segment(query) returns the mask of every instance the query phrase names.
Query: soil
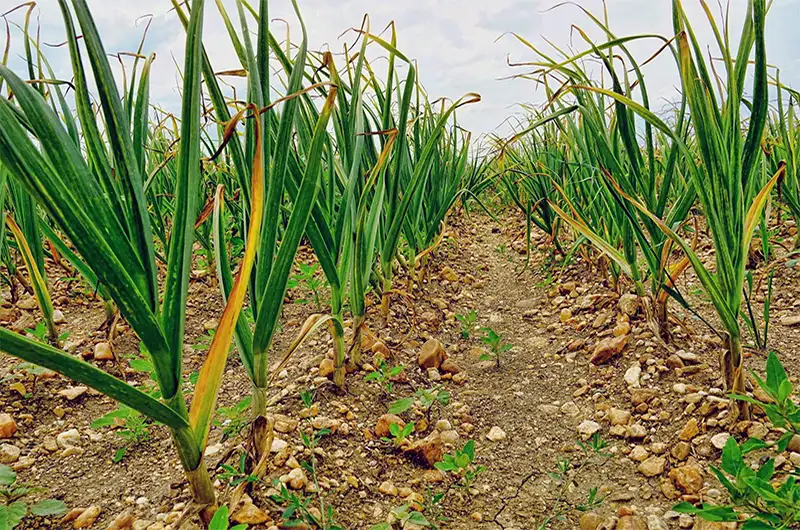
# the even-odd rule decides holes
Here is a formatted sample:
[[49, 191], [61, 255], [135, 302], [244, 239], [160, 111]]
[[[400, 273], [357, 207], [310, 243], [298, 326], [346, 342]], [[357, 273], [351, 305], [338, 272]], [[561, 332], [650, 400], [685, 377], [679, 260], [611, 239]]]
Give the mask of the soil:
[[[391, 509], [408, 501], [379, 492], [384, 481], [424, 497], [445, 491], [438, 527], [456, 529], [534, 529], [549, 521], [549, 528], [578, 528], [578, 518], [589, 510], [603, 517], [631, 515], [660, 520], [670, 529], [692, 522], [669, 510], [681, 499], [724, 502], [721, 486], [706, 472], [701, 490], [689, 493], [674, 490], [669, 469], [696, 464], [703, 470], [720, 457], [710, 438], [727, 430], [740, 438], [757, 434], [778, 438], [761, 416], [728, 429], [718, 364], [719, 339], [695, 316], [671, 302], [671, 312], [682, 323], [674, 326], [674, 339], [667, 348], [653, 338], [640, 312], [630, 318], [631, 331], [626, 348], [599, 368], [587, 362], [597, 341], [614, 336], [614, 328], [626, 320], [617, 300], [630, 286], [613, 287], [585, 256], [574, 255], [566, 268], [555, 265], [551, 247], [540, 233], [527, 260], [523, 220], [508, 212], [499, 223], [482, 214], [456, 216], [447, 237], [425, 265], [425, 277], [410, 289], [402, 277], [394, 284], [413, 298], [413, 312], [407, 297], [393, 296], [389, 327], [382, 328], [376, 304], [369, 311], [368, 328], [390, 348], [390, 363], [406, 367], [389, 394], [378, 383], [364, 381], [365, 371], [349, 374], [346, 394], [318, 376], [318, 365], [332, 347], [327, 334], [321, 331], [303, 345], [274, 384], [271, 412], [299, 422], [299, 428], [276, 435], [290, 447], [277, 457], [280, 466], [271, 465], [268, 479], [252, 488], [253, 501], [279, 525], [283, 508], [269, 499], [271, 483], [290, 472], [287, 462], [310, 460], [311, 453], [302, 446], [300, 433], [310, 429], [299, 392], [315, 389], [316, 423], [336, 430], [321, 439], [314, 453], [321, 496], [306, 492], [305, 497], [333, 507], [340, 527], [357, 530], [386, 520]], [[150, 424], [148, 439], [129, 448], [119, 464], [112, 461], [125, 440], [112, 428], [91, 428], [92, 421], [117, 408], [111, 400], [90, 390], [71, 402], [57, 393], [76, 385], [60, 377], [35, 376], [20, 369], [18, 360], [0, 354], [0, 409], [14, 417], [19, 431], [7, 442], [21, 449], [21, 460], [14, 463], [21, 481], [47, 490], [38, 496], [63, 499], [70, 508], [97, 505], [103, 509], [93, 528], [106, 528], [117, 515], [127, 511], [142, 520], [172, 522], [190, 499], [166, 428]], [[463, 487], [451, 476], [442, 478], [374, 436], [375, 423], [393, 401], [438, 385], [452, 394], [448, 406], [434, 406], [429, 418], [417, 410], [403, 413], [404, 420], [430, 425], [410, 438], [418, 441], [434, 431], [437, 420], [447, 420], [459, 435], [453, 445], [445, 444], [446, 454], [475, 439], [477, 464], [486, 468], [469, 487]], [[76, 282], [64, 282], [67, 273], [49, 261], [49, 278], [56, 307], [64, 313], [65, 343], [74, 355], [88, 354], [105, 337], [103, 304]], [[779, 352], [789, 374], [800, 374], [800, 327], [781, 326], [780, 319], [798, 313], [798, 270], [783, 264], [775, 269], [770, 348]], [[221, 313], [220, 297], [210, 277], [198, 275], [189, 291], [184, 372], [198, 371], [206, 351], [196, 346]], [[311, 294], [302, 286], [291, 289], [273, 350], [276, 360], [314, 309]], [[431, 337], [444, 343], [450, 359], [466, 374], [432, 383], [416, 362], [422, 344]], [[128, 367], [139, 351], [134, 334], [120, 322], [112, 347], [120, 362], [91, 361], [112, 373], [146, 386], [147, 377]], [[490, 361], [477, 329], [466, 340], [454, 315], [477, 310], [477, 328], [489, 327], [514, 347]], [[247, 380], [235, 350], [230, 357], [218, 404], [228, 408], [250, 394]], [[216, 464], [224, 454], [235, 467], [241, 439], [235, 436], [224, 439], [222, 427], [212, 429], [208, 465]], [[696, 278], [688, 272], [678, 285], [697, 312], [713, 324], [713, 309], [699, 292]], [[640, 472], [631, 452], [636, 445], [664, 458], [664, 470], [649, 478]], [[51, 451], [52, 438], [73, 428], [80, 432], [79, 454], [64, 457], [62, 448]], [[39, 309], [13, 309], [7, 288], [1, 294], [16, 318], [7, 325], [15, 329], [34, 328]], [[697, 420], [700, 432], [688, 441], [689, 455], [674, 455], [680, 433], [691, 419]], [[588, 419], [600, 425], [601, 447], [581, 437], [577, 428]], [[30, 517], [19, 528], [69, 528], [72, 524]], [[633, 414], [627, 426], [613, 430], [609, 422], [611, 408]], [[640, 390], [629, 388], [624, 375], [633, 365], [641, 368]], [[763, 371], [764, 355], [748, 353], [747, 368]], [[682, 370], [665, 362], [675, 352], [686, 358]], [[506, 433], [498, 442], [486, 438], [494, 426]], [[644, 438], [630, 437], [632, 424], [644, 427]], [[426, 515], [433, 519], [437, 508], [428, 505]], [[373, 354], [365, 351], [365, 360], [374, 363]], [[312, 259], [306, 248], [301, 259]]]

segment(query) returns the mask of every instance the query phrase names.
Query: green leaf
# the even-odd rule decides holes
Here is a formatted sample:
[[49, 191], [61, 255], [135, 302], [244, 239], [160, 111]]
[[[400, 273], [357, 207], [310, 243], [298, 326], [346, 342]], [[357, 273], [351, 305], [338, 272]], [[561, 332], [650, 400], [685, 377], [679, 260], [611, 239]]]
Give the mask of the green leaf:
[[410, 409], [413, 404], [414, 400], [413, 398], [404, 398], [395, 401], [391, 405], [388, 410], [388, 414], [400, 414]]
[[766, 365], [767, 376], [766, 383], [768, 389], [773, 396], [778, 398], [780, 386], [789, 379], [788, 378], [786, 373], [776, 354], [774, 352], [770, 352]]
[[730, 437], [723, 448], [721, 468], [725, 471], [735, 477], [740, 469], [745, 465], [742, 457], [742, 453], [736, 440], [732, 437]]
[[187, 421], [170, 408], [137, 389], [97, 368], [92, 365], [52, 347], [29, 339], [11, 331], [0, 327], [0, 341], [3, 351], [29, 362], [34, 363], [62, 374], [77, 382], [83, 383], [144, 414], [173, 428], [188, 427]]
[[5, 486], [10, 486], [14, 484], [16, 480], [16, 473], [12, 469], [12, 468], [4, 464], [0, 464], [0, 485]]
[[228, 508], [226, 505], [222, 505], [215, 513], [212, 519], [209, 524], [209, 530], [228, 530]]
[[771, 480], [774, 474], [775, 462], [774, 458], [770, 458], [759, 468], [757, 472], [757, 476], [759, 479], [767, 481]]
[[750, 438], [743, 444], [740, 447], [741, 454], [744, 455], [756, 450], [767, 448], [771, 445], [759, 439], [755, 438]]
[[6, 506], [0, 505], [0, 530], [12, 530], [20, 523], [27, 512], [27, 507], [25, 503], [21, 501], [17, 501]]
[[63, 501], [55, 499], [44, 499], [34, 505], [30, 508], [31, 513], [38, 516], [48, 516], [59, 515], [67, 511], [67, 506]]
[[474, 461], [475, 453], [475, 444], [474, 440], [469, 440], [461, 451], [469, 457], [470, 462]]

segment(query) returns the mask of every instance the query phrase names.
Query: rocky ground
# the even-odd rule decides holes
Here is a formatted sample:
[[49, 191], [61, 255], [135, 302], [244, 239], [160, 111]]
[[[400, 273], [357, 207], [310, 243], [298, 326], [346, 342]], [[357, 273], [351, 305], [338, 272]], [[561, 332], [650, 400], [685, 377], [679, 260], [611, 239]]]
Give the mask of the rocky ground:
[[[348, 376], [348, 392], [341, 393], [325, 378], [330, 341], [322, 332], [304, 345], [277, 379], [272, 392], [276, 434], [269, 474], [235, 510], [234, 519], [264, 530], [286, 525], [285, 509], [296, 499], [308, 499], [307, 511], [318, 517], [332, 508], [338, 526], [354, 530], [397, 519], [392, 510], [405, 504], [420, 510], [439, 527], [455, 529], [724, 529], [670, 510], [679, 500], [725, 502], [724, 490], [708, 471], [729, 436], [775, 439], [780, 435], [762, 417], [728, 426], [728, 400], [722, 391], [717, 360], [721, 342], [700, 320], [675, 307], [674, 341], [666, 348], [653, 338], [632, 295], [612, 290], [600, 273], [581, 258], [564, 268], [554, 262], [542, 237], [527, 266], [522, 221], [509, 214], [501, 226], [485, 217], [459, 218], [426, 267], [426, 275], [411, 289], [402, 278], [395, 285], [412, 297], [395, 296], [389, 326], [383, 329], [376, 315], [368, 323], [375, 336], [364, 342], [366, 367]], [[92, 422], [117, 408], [108, 398], [49, 373], [33, 370], [8, 357], [0, 355], [0, 460], [17, 470], [20, 480], [46, 489], [33, 495], [60, 498], [73, 510], [65, 519], [28, 518], [19, 528], [166, 529], [178, 519], [189, 498], [167, 433], [161, 426], [114, 421], [92, 428]], [[134, 336], [121, 323], [111, 344], [104, 329], [102, 305], [53, 263], [50, 277], [66, 350], [145, 387], [148, 381]], [[219, 404], [227, 409], [212, 432], [206, 460], [209, 465], [222, 464], [215, 478], [223, 498], [237, 480], [242, 428], [247, 417], [234, 408], [249, 392], [240, 361], [232, 354]], [[779, 352], [790, 374], [800, 373], [797, 287], [799, 270], [780, 265], [775, 282], [771, 347]], [[222, 306], [210, 278], [199, 274], [190, 291], [186, 356], [187, 373], [198, 370]], [[283, 352], [315, 305], [305, 283], [291, 290], [274, 353]], [[0, 322], [14, 329], [34, 329], [38, 318], [35, 302], [26, 295], [13, 304], [4, 290]], [[471, 441], [475, 442], [474, 479], [436, 470], [432, 465]], [[712, 311], [690, 273], [679, 286], [711, 323]], [[777, 458], [781, 470], [800, 463], [799, 442]], [[458, 316], [475, 310], [476, 319], [464, 335]], [[764, 357], [753, 353], [747, 360], [750, 369], [763, 370]], [[492, 329], [499, 359], [482, 339]], [[387, 440], [411, 423], [405, 441]], [[375, 375], [383, 365], [387, 381]], [[588, 360], [608, 358], [597, 366]]]

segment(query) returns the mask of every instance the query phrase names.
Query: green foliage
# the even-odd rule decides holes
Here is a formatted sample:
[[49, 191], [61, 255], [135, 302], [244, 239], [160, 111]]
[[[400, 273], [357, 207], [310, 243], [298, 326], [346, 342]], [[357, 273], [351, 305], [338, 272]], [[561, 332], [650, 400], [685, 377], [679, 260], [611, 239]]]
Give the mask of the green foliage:
[[[422, 513], [412, 509], [409, 504], [394, 508], [391, 512], [391, 514], [394, 520], [398, 521], [401, 527], [405, 527], [407, 524], [411, 524], [427, 528], [432, 526]], [[392, 528], [391, 524], [384, 522], [372, 526], [369, 530], [391, 530]]]
[[229, 438], [240, 434], [247, 426], [250, 420], [249, 413], [252, 397], [248, 396], [230, 407], [219, 407], [216, 412], [218, 417], [214, 420], [213, 424], [223, 430], [223, 439]]
[[404, 365], [398, 365], [391, 367], [390, 368], [383, 359], [379, 359], [377, 370], [376, 370], [366, 375], [364, 380], [368, 382], [376, 382], [380, 385], [382, 390], [386, 395], [390, 395], [394, 391], [394, 386], [391, 379], [400, 375], [404, 370]]
[[[48, 343], [48, 334], [49, 332], [47, 324], [43, 321], [39, 321], [34, 328], [26, 328], [25, 330], [27, 334], [33, 337], [40, 342], [44, 343]], [[59, 344], [65, 340], [70, 336], [70, 332], [66, 331], [58, 335]]]
[[434, 388], [428, 389], [423, 388], [416, 391], [413, 397], [399, 399], [392, 403], [387, 412], [390, 414], [401, 414], [411, 408], [416, 402], [429, 418], [431, 409], [437, 404], [443, 407], [449, 405], [451, 394], [439, 386]]
[[91, 426], [96, 429], [107, 427], [111, 427], [116, 428], [115, 434], [123, 439], [123, 446], [118, 449], [112, 458], [113, 463], [118, 463], [124, 459], [130, 449], [145, 443], [150, 437], [150, 423], [148, 419], [136, 410], [121, 404], [118, 409], [112, 411], [92, 422]]
[[[302, 285], [311, 291], [316, 311], [321, 311], [324, 300], [322, 298], [322, 289], [326, 286], [326, 282], [317, 276], [317, 272], [319, 268], [319, 264], [310, 265], [302, 262], [298, 263], [299, 272], [291, 277], [287, 285], [287, 289], [295, 288]], [[302, 298], [293, 300], [297, 304], [308, 304], [309, 300]]]
[[242, 524], [231, 527], [229, 526], [228, 515], [228, 507], [223, 504], [215, 513], [209, 524], [209, 530], [245, 530], [249, 527], [245, 524]]
[[800, 409], [795, 400], [795, 390], [776, 354], [771, 351], [766, 362], [766, 380], [753, 373], [759, 386], [773, 400], [768, 403], [743, 395], [732, 395], [733, 398], [751, 403], [763, 409], [773, 425], [787, 430], [777, 442], [770, 443], [754, 438], [749, 439], [741, 445], [731, 435], [723, 449], [720, 467], [711, 466], [711, 471], [728, 492], [730, 499], [729, 504], [723, 505], [702, 504], [698, 506], [683, 502], [674, 507], [677, 512], [695, 514], [708, 521], [740, 521], [745, 514], [748, 518], [742, 526], [742, 530], [780, 530], [796, 527], [800, 521], [800, 486], [797, 481], [799, 475], [796, 469], [781, 478], [776, 471], [774, 458], [759, 459], [755, 462], [747, 462], [744, 457], [754, 451], [774, 448], [779, 452], [785, 451], [792, 438], [800, 432]]
[[498, 368], [500, 367], [500, 356], [514, 347], [509, 343], [504, 343], [502, 336], [489, 327], [480, 328], [484, 332], [484, 336], [480, 340], [489, 348], [490, 352], [480, 356], [481, 361], [491, 360], [494, 359]]
[[435, 464], [435, 468], [446, 473], [453, 473], [459, 477], [459, 484], [466, 488], [470, 488], [478, 476], [486, 470], [485, 466], [481, 465], [478, 466], [474, 465], [475, 455], [475, 444], [474, 440], [469, 440], [462, 449], [456, 451], [450, 454], [444, 455], [443, 460]]
[[461, 337], [464, 339], [469, 339], [471, 330], [473, 331], [478, 318], [476, 310], [472, 309], [468, 313], [464, 314], [456, 314], [455, 317], [461, 325]]
[[30, 515], [44, 517], [59, 515], [67, 511], [67, 507], [62, 500], [51, 499], [44, 499], [29, 507], [23, 499], [29, 495], [43, 491], [39, 488], [17, 482], [17, 475], [9, 466], [0, 464], [0, 530], [14, 530], [26, 516]]
[[280, 517], [287, 522], [286, 526], [290, 528], [295, 527], [302, 527], [306, 525], [324, 530], [345, 530], [336, 523], [335, 512], [332, 506], [323, 506], [322, 517], [318, 517], [312, 510], [313, 497], [306, 497], [301, 494], [288, 490], [284, 484], [277, 480], [274, 480], [273, 485], [279, 492], [278, 494], [271, 496], [271, 500], [280, 506], [285, 507]]
[[391, 444], [395, 449], [400, 448], [409, 435], [413, 433], [415, 428], [415, 422], [410, 422], [401, 427], [399, 424], [393, 423], [389, 425], [390, 437], [382, 437], [381, 441]]
[[232, 466], [229, 464], [221, 464], [220, 467], [223, 471], [217, 476], [220, 480], [229, 484], [230, 486], [235, 487], [245, 482], [251, 484], [259, 481], [260, 480], [258, 476], [247, 472], [247, 454], [242, 452], [236, 467]]

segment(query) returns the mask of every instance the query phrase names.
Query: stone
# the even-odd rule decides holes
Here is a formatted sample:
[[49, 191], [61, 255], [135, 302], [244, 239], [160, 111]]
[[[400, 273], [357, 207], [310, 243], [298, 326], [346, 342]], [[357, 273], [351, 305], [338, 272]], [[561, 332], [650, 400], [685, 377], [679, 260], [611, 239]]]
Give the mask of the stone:
[[616, 530], [647, 530], [647, 525], [644, 519], [640, 517], [633, 515], [628, 515], [620, 518], [617, 523]]
[[291, 470], [288, 475], [288, 481], [289, 487], [295, 490], [299, 490], [304, 488], [308, 482], [305, 474], [302, 468], [297, 468]]
[[630, 333], [631, 327], [630, 323], [626, 321], [622, 321], [617, 324], [613, 329], [613, 335], [618, 337], [626, 335]]
[[19, 458], [21, 453], [20, 449], [14, 445], [10, 444], [0, 444], [0, 464], [8, 464], [16, 462]]
[[58, 324], [62, 324], [66, 322], [65, 316], [64, 316], [63, 312], [59, 309], [55, 309], [52, 315], [53, 323]]
[[700, 431], [697, 420], [695, 418], [691, 418], [686, 424], [682, 430], [679, 434], [679, 439], [682, 441], [689, 441], [699, 434]]
[[441, 342], [435, 339], [430, 339], [424, 343], [419, 354], [418, 363], [420, 367], [424, 369], [435, 368], [439, 368], [446, 358], [446, 353], [444, 347]]
[[652, 477], [657, 476], [663, 473], [665, 469], [666, 461], [666, 457], [651, 456], [639, 464], [638, 471], [647, 477]]
[[703, 484], [703, 470], [697, 465], [691, 464], [674, 468], [670, 471], [669, 476], [675, 486], [680, 490], [688, 494], [697, 494], [702, 490]]
[[92, 505], [81, 513], [73, 522], [73, 527], [76, 529], [84, 528], [88, 528], [92, 526], [98, 518], [101, 512], [100, 506]]
[[612, 425], [627, 425], [630, 421], [632, 417], [631, 413], [628, 411], [616, 408], [611, 408], [608, 413], [608, 417]]
[[674, 354], [668, 357], [665, 363], [667, 367], [673, 370], [679, 369], [685, 367], [683, 360], [679, 357]]
[[747, 434], [749, 438], [755, 438], [763, 440], [769, 432], [769, 427], [763, 423], [757, 422], [752, 422], [748, 427]]
[[440, 275], [441, 278], [450, 282], [454, 283], [458, 281], [459, 277], [453, 269], [449, 267], [444, 267], [441, 272]]
[[572, 317], [572, 312], [569, 308], [565, 308], [560, 311], [560, 313], [559, 318], [560, 322], [565, 323], [569, 321]]
[[796, 452], [800, 452], [800, 435], [794, 435], [791, 439], [789, 443], [787, 448], [789, 451]]
[[646, 522], [647, 522], [647, 530], [669, 530], [669, 527], [665, 521], [661, 518], [654, 514], [650, 514], [652, 515], [648, 515]]
[[58, 446], [65, 449], [69, 447], [73, 447], [77, 446], [80, 442], [80, 432], [76, 429], [70, 429], [59, 434], [56, 439]]
[[372, 345], [370, 349], [371, 352], [382, 355], [384, 359], [389, 359], [391, 356], [391, 352], [384, 342], [380, 340], [376, 340]]
[[631, 317], [636, 315], [639, 309], [639, 300], [637, 295], [629, 293], [622, 295], [619, 299], [618, 303], [618, 307], [622, 313]]
[[498, 442], [506, 439], [506, 434], [501, 428], [497, 426], [493, 426], [490, 430], [486, 437], [488, 439], [494, 442]]
[[390, 426], [393, 424], [399, 425], [402, 429], [406, 424], [406, 422], [398, 416], [393, 414], [383, 414], [378, 420], [375, 429], [375, 434], [380, 438], [389, 437], [390, 433]]
[[283, 440], [278, 438], [274, 438], [271, 445], [270, 452], [273, 453], [279, 453], [288, 447], [288, 443]]
[[442, 460], [443, 454], [442, 443], [439, 432], [435, 431], [423, 439], [416, 441], [403, 451], [405, 454], [414, 461], [427, 468], [434, 468], [435, 464]]
[[319, 366], [319, 376], [322, 377], [328, 378], [332, 376], [335, 370], [334, 360], [326, 357], [321, 362]]
[[624, 379], [629, 387], [636, 388], [640, 386], [640, 379], [642, 371], [640, 364], [637, 362], [630, 366], [624, 375]]
[[64, 449], [61, 453], [61, 457], [68, 457], [72, 456], [81, 455], [84, 453], [84, 449], [78, 446], [69, 446]]
[[627, 344], [629, 335], [607, 338], [600, 341], [596, 344], [590, 362], [595, 365], [599, 365], [609, 361], [612, 358], [621, 352]]
[[460, 438], [459, 434], [456, 430], [450, 429], [452, 430], [445, 430], [440, 432], [440, 436], [443, 443], [448, 444], [455, 445]]
[[55, 438], [51, 436], [46, 436], [43, 441], [43, 446], [45, 450], [51, 453], [58, 451], [58, 446], [57, 442]]
[[446, 359], [441, 363], [440, 370], [445, 373], [453, 374], [453, 375], [461, 373], [462, 370], [459, 365], [450, 359]]
[[127, 512], [123, 512], [116, 517], [110, 524], [106, 530], [123, 530], [131, 528], [134, 521], [134, 517], [131, 513]]
[[585, 512], [579, 519], [579, 524], [580, 530], [596, 530], [602, 521], [602, 517], [594, 512]]
[[635, 424], [631, 425], [628, 431], [628, 436], [632, 439], [644, 439], [647, 435], [647, 429], [642, 424], [638, 423], [633, 423]]
[[9, 414], [5, 413], [0, 413], [0, 439], [7, 439], [12, 437], [17, 431], [17, 425], [13, 418]]
[[673, 457], [681, 461], [687, 459], [691, 451], [691, 447], [689, 443], [685, 442], [679, 442], [672, 448], [671, 453]]
[[17, 307], [24, 310], [32, 310], [38, 308], [38, 303], [35, 297], [31, 296], [26, 298], [22, 299], [17, 302]]
[[274, 419], [274, 431], [281, 433], [286, 434], [294, 432], [298, 426], [298, 421], [288, 416], [282, 415], [275, 415], [273, 419]]
[[390, 481], [384, 481], [379, 487], [379, 492], [385, 495], [392, 496], [397, 496], [399, 491], [397, 487]]
[[723, 432], [715, 435], [711, 438], [711, 443], [716, 449], [722, 450], [726, 444], [731, 435], [727, 432]]
[[17, 320], [19, 316], [19, 312], [14, 308], [7, 308], [0, 306], [0, 323], [11, 323]]
[[578, 417], [581, 413], [579, 408], [573, 401], [569, 401], [560, 406], [560, 411], [564, 414], [573, 417]]
[[88, 387], [84, 386], [77, 386], [73, 387], [70, 387], [66, 389], [59, 391], [58, 395], [63, 397], [70, 401], [73, 401], [84, 394], [88, 391]]
[[781, 325], [788, 327], [792, 327], [800, 325], [800, 315], [793, 315], [789, 316], [782, 317], [779, 321]]
[[99, 342], [94, 347], [94, 358], [97, 360], [114, 360], [114, 355], [110, 345], [108, 342]]
[[640, 445], [638, 445], [633, 448], [628, 456], [633, 460], [639, 462], [643, 462], [650, 456], [646, 448]]
[[631, 389], [631, 403], [635, 406], [650, 402], [657, 394], [656, 390], [652, 389]]
[[243, 495], [242, 504], [235, 510], [231, 516], [231, 520], [238, 524], [256, 525], [260, 524], [264, 524], [271, 520], [268, 514], [253, 504], [252, 500], [248, 495]]
[[593, 421], [587, 419], [577, 426], [577, 432], [585, 439], [587, 439], [600, 430], [600, 425]]

